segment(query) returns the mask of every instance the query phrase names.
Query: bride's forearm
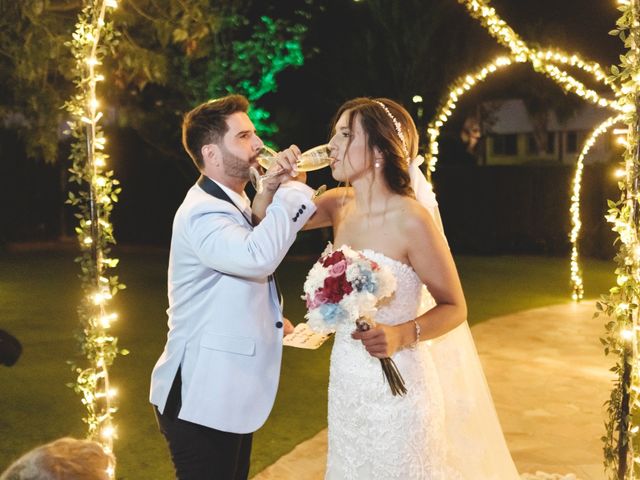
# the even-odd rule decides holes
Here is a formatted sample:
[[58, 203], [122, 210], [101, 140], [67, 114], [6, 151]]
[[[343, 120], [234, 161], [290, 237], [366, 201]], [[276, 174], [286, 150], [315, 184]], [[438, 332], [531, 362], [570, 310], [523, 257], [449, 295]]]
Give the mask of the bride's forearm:
[[254, 225], [258, 225], [265, 216], [267, 208], [273, 200], [274, 195], [276, 191], [271, 191], [265, 188], [264, 191], [259, 194], [256, 194], [252, 203], [252, 221]]
[[[419, 326], [420, 335], [418, 341], [423, 341], [433, 339], [442, 336], [455, 328], [465, 321], [467, 316], [467, 312], [466, 305], [448, 304], [440, 304], [435, 307], [424, 314], [415, 319]], [[411, 346], [416, 340], [417, 329], [413, 320], [405, 323], [412, 329], [405, 328], [405, 346]]]

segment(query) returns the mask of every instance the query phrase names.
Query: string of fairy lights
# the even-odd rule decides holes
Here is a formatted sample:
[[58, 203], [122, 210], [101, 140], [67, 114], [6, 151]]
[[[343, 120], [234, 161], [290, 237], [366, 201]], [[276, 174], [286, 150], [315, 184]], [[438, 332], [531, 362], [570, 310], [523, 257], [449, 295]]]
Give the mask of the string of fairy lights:
[[582, 178], [584, 167], [584, 161], [589, 152], [600, 136], [604, 134], [611, 129], [614, 125], [623, 121], [624, 115], [611, 116], [595, 128], [587, 138], [578, 157], [575, 174], [572, 184], [571, 206], [570, 209], [572, 228], [570, 234], [570, 240], [572, 244], [571, 259], [571, 282], [573, 287], [572, 298], [575, 302], [582, 299], [584, 295], [583, 277], [579, 265], [579, 250], [578, 239], [581, 228], [580, 211], [581, 189]]
[[[601, 107], [612, 109], [615, 113], [595, 128], [585, 140], [577, 162], [573, 185], [570, 210], [572, 223], [570, 238], [572, 243], [571, 266], [572, 298], [579, 301], [584, 293], [583, 279], [579, 265], [578, 239], [581, 227], [580, 216], [581, 184], [585, 158], [600, 137], [616, 124], [625, 123], [627, 128], [613, 130], [620, 144], [625, 148], [624, 159], [617, 173], [621, 195], [618, 202], [609, 201], [609, 210], [606, 216], [618, 238], [619, 251], [616, 257], [616, 284], [597, 303], [596, 317], [603, 314], [607, 317], [605, 337], [601, 339], [606, 354], [616, 356], [618, 360], [612, 370], [617, 377], [607, 405], [609, 419], [605, 422], [604, 449], [604, 462], [609, 478], [624, 479], [640, 479], [640, 355], [638, 345], [640, 330], [638, 318], [640, 298], [640, 118], [638, 114], [640, 107], [640, 0], [617, 0], [621, 16], [610, 34], [619, 36], [627, 49], [618, 66], [612, 66], [610, 76], [596, 63], [584, 61], [578, 56], [550, 50], [542, 52], [528, 47], [489, 5], [489, 0], [457, 0], [465, 5], [471, 15], [478, 20], [499, 43], [510, 50], [509, 60], [495, 61], [474, 73], [460, 77], [453, 85], [429, 127], [428, 173], [434, 171], [437, 160], [440, 130], [451, 116], [461, 95], [502, 67], [515, 63], [530, 62], [534, 69], [552, 79], [566, 91], [571, 92]], [[603, 96], [591, 89], [561, 68], [566, 66], [577, 68], [592, 75], [596, 82], [611, 88], [611, 96]]]
[[583, 83], [565, 71], [557, 67], [555, 63], [573, 66], [593, 75], [596, 81], [608, 84], [607, 77], [602, 68], [596, 62], [587, 62], [581, 59], [577, 54], [569, 55], [563, 52], [548, 50], [542, 52], [528, 46], [497, 14], [494, 8], [489, 6], [489, 0], [458, 0], [458, 2], [464, 4], [471, 15], [478, 20], [497, 41], [508, 49], [516, 60], [522, 62], [527, 61], [531, 63], [535, 71], [542, 73], [550, 78], [566, 91], [575, 93], [586, 100], [604, 107], [608, 106], [615, 109], [621, 109], [615, 101], [602, 97], [595, 91], [586, 87]]
[[[439, 139], [442, 129], [452, 116], [461, 97], [490, 76], [509, 66], [519, 63], [530, 63], [534, 70], [550, 78], [564, 90], [598, 106], [622, 113], [630, 107], [618, 103], [618, 98], [624, 94], [624, 87], [620, 87], [609, 77], [598, 63], [584, 60], [577, 54], [571, 54], [555, 49], [539, 50], [529, 47], [498, 15], [495, 9], [489, 6], [489, 0], [457, 0], [465, 5], [470, 14], [479, 21], [499, 43], [509, 49], [509, 55], [499, 57], [473, 72], [461, 76], [453, 82], [448, 92], [427, 128], [428, 143], [427, 152], [427, 174], [430, 178], [436, 168], [439, 152]], [[578, 162], [574, 178], [574, 192], [570, 212], [572, 223], [570, 238], [572, 245], [572, 251], [570, 263], [570, 279], [573, 299], [577, 301], [583, 299], [584, 289], [578, 246], [580, 229], [579, 208], [580, 195], [575, 196], [576, 180], [581, 183], [583, 155]], [[564, 67], [579, 69], [593, 77], [596, 82], [609, 88], [611, 92], [611, 99], [589, 88], [567, 72]], [[587, 146], [590, 136], [582, 147], [586, 154], [591, 149], [592, 145]], [[577, 207], [573, 199], [577, 197]]]
[[[72, 164], [69, 181], [72, 186], [67, 203], [76, 207], [79, 222], [76, 231], [81, 249], [81, 256], [77, 259], [81, 268], [81, 280], [84, 297], [78, 309], [82, 329], [81, 338], [82, 351], [88, 361], [88, 366], [73, 366], [77, 376], [73, 389], [80, 394], [87, 413], [84, 419], [88, 426], [88, 437], [100, 442], [106, 452], [112, 453], [116, 430], [112, 417], [116, 410], [113, 401], [117, 391], [111, 384], [108, 369], [117, 355], [129, 353], [117, 347], [117, 337], [110, 333], [110, 326], [119, 316], [108, 306], [111, 299], [123, 286], [117, 276], [106, 273], [118, 264], [118, 260], [110, 256], [110, 245], [115, 243], [110, 217], [111, 212], [120, 192], [118, 182], [107, 168], [106, 139], [101, 124], [103, 113], [97, 94], [97, 86], [106, 79], [99, 71], [105, 56], [117, 41], [117, 35], [106, 17], [117, 5], [116, 0], [93, 0], [86, 3], [79, 15], [69, 46], [75, 60], [74, 75], [75, 93], [64, 105], [71, 116], [67, 132], [73, 139], [70, 158]], [[112, 479], [115, 474], [115, 464], [109, 466], [108, 474]]]
[[[502, 69], [517, 63], [531, 62], [539, 68], [544, 68], [546, 72], [555, 77], [566, 91], [573, 91], [578, 95], [603, 107], [619, 108], [615, 102], [599, 96], [594, 90], [588, 89], [578, 82], [572, 82], [569, 75], [550, 62], [553, 62], [577, 68], [591, 74], [598, 81], [610, 86], [615, 93], [619, 93], [618, 87], [609, 81], [601, 66], [595, 62], [588, 62], [580, 58], [577, 54], [569, 55], [563, 52], [554, 50], [539, 51], [535, 50], [520, 50], [511, 52], [510, 56], [501, 56], [493, 60], [486, 65], [473, 72], [465, 74], [454, 81], [428, 127], [428, 173], [435, 171], [439, 152], [438, 139], [442, 128], [451, 117], [460, 98], [474, 87]], [[512, 42], [511, 45], [520, 45], [520, 42]]]
[[445, 99], [441, 104], [427, 128], [428, 139], [427, 172], [428, 175], [435, 171], [439, 153], [439, 138], [442, 128], [447, 122], [453, 114], [461, 97], [478, 83], [483, 81], [490, 75], [505, 67], [512, 65], [514, 62], [511, 57], [500, 56], [474, 72], [466, 74], [460, 77], [453, 82]]
[[[640, 79], [640, 58], [634, 48], [640, 41], [639, 0], [617, 0], [622, 16], [616, 29], [630, 51], [611, 77], [596, 63], [556, 50], [539, 51], [526, 45], [489, 4], [489, 0], [458, 0], [511, 54], [497, 58], [475, 71], [460, 77], [452, 86], [429, 126], [428, 172], [435, 171], [438, 154], [438, 140], [441, 130], [452, 115], [461, 97], [491, 75], [513, 64], [529, 62], [535, 70], [551, 78], [565, 90], [597, 105], [618, 112], [596, 128], [586, 140], [578, 158], [571, 200], [572, 232], [571, 276], [574, 300], [582, 299], [583, 285], [577, 243], [580, 230], [580, 189], [585, 158], [598, 138], [618, 123], [627, 123], [621, 200], [611, 206], [607, 217], [620, 239], [616, 284], [598, 305], [598, 309], [614, 319], [607, 324], [608, 336], [603, 341], [607, 353], [617, 352], [621, 360], [616, 367], [619, 378], [608, 406], [610, 415], [605, 446], [605, 465], [611, 470], [616, 470], [618, 478], [636, 478], [640, 468], [640, 427], [633, 422], [640, 412], [640, 367], [638, 351], [638, 311], [640, 284], [639, 194], [638, 150], [640, 130], [637, 113]], [[79, 15], [70, 46], [76, 61], [75, 73], [76, 93], [64, 106], [73, 118], [69, 122], [69, 134], [73, 137], [70, 182], [80, 189], [77, 193], [70, 192], [68, 202], [79, 209], [77, 232], [83, 254], [79, 258], [84, 298], [78, 309], [83, 328], [82, 349], [90, 363], [88, 367], [74, 367], [78, 377], [74, 386], [87, 410], [88, 436], [99, 441], [107, 452], [112, 452], [116, 430], [113, 422], [115, 389], [111, 388], [108, 369], [117, 355], [128, 353], [118, 348], [116, 337], [109, 332], [118, 315], [110, 309], [109, 303], [118, 290], [124, 288], [117, 277], [106, 272], [118, 264], [118, 260], [110, 257], [110, 246], [114, 241], [110, 215], [119, 193], [118, 182], [107, 168], [106, 140], [100, 122], [103, 116], [97, 94], [97, 85], [105, 79], [98, 71], [105, 54], [116, 41], [116, 35], [106, 16], [109, 10], [117, 7], [116, 0], [93, 0], [88, 3]], [[600, 95], [560, 67], [573, 67], [592, 75], [595, 81], [611, 88], [611, 98]], [[115, 476], [115, 465], [110, 465], [109, 476]]]

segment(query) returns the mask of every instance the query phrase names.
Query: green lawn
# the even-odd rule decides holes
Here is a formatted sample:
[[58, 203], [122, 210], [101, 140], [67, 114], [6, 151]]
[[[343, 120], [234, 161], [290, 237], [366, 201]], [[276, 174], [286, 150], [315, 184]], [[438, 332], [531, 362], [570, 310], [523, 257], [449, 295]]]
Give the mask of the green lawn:
[[[0, 327], [13, 333], [23, 342], [24, 354], [13, 368], [0, 367], [0, 467], [4, 466], [20, 453], [36, 445], [63, 435], [84, 436], [83, 410], [78, 397], [64, 384], [74, 380], [66, 361], [75, 358], [77, 322], [75, 310], [80, 297], [76, 266], [70, 253], [31, 252], [0, 255]], [[115, 415], [119, 437], [115, 446], [118, 459], [118, 479], [172, 479], [169, 456], [147, 400], [149, 374], [163, 347], [166, 333], [166, 253], [121, 253], [120, 277], [129, 287], [115, 299], [120, 319], [114, 326], [114, 333], [119, 336], [121, 345], [131, 350], [131, 355], [119, 358], [112, 370], [112, 382], [119, 390], [119, 412]], [[456, 258], [468, 302], [470, 321], [476, 323], [492, 317], [524, 309], [569, 301], [567, 259], [527, 256], [473, 257], [461, 256]], [[301, 442], [325, 427], [326, 421], [326, 400], [329, 344], [314, 352], [285, 350], [281, 385], [274, 410], [266, 424], [255, 436], [252, 473], [256, 473]], [[286, 314], [295, 322], [302, 319], [301, 285], [310, 262], [285, 261], [278, 272], [286, 297]], [[585, 266], [587, 297], [594, 297], [608, 289], [613, 280], [613, 264], [590, 259]]]

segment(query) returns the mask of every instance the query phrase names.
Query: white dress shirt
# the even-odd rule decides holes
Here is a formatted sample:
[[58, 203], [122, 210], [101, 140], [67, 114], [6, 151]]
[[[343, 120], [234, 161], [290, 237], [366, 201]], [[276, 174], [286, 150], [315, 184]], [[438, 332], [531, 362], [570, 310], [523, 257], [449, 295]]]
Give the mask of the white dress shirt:
[[230, 188], [215, 180], [208, 177], [220, 187], [229, 197], [238, 208], [242, 212], [246, 215], [248, 215], [248, 219], [251, 220], [251, 202], [248, 196], [244, 190], [241, 195]]

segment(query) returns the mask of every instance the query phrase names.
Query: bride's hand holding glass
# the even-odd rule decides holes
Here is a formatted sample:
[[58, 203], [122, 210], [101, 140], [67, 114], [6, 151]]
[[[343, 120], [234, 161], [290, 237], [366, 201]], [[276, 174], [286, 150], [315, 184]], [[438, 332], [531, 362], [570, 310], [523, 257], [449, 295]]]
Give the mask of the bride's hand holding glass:
[[265, 191], [272, 193], [276, 191], [281, 183], [298, 176], [298, 164], [301, 153], [300, 149], [295, 145], [291, 145], [290, 147], [280, 152], [276, 152], [268, 147], [264, 147], [258, 158], [258, 163], [264, 166], [264, 156], [268, 154], [270, 159], [268, 167], [265, 173], [261, 175], [255, 167], [250, 167], [250, 180], [259, 195]]
[[[287, 176], [283, 176], [285, 169], [291, 163], [290, 152], [296, 157], [295, 169], [290, 174], [289, 178], [294, 178], [299, 181], [306, 182], [306, 174], [300, 172], [312, 171], [323, 168], [329, 165], [331, 160], [329, 146], [327, 145], [321, 145], [302, 152], [296, 145], [292, 145], [289, 149], [279, 153], [268, 147], [264, 146], [258, 157], [257, 161], [262, 167], [268, 169], [262, 176], [257, 169], [253, 167], [250, 168], [250, 180], [257, 193], [261, 193], [265, 186], [266, 181], [271, 185], [270, 189], [274, 189], [281, 183], [287, 179]], [[316, 195], [321, 193], [327, 188], [323, 186], [316, 191]], [[283, 155], [286, 160], [284, 164], [280, 165]], [[279, 165], [283, 167], [282, 169], [278, 168]]]

